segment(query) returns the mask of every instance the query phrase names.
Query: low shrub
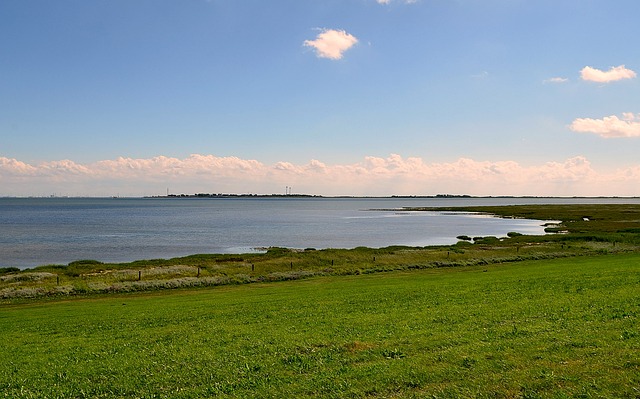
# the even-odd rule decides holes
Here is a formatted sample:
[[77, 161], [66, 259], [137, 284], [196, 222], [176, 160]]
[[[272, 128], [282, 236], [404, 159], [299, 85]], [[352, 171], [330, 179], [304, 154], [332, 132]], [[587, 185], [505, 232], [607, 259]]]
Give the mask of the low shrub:
[[51, 273], [45, 272], [26, 272], [24, 273], [8, 274], [0, 277], [0, 281], [5, 282], [21, 282], [40, 281], [44, 279], [53, 278], [57, 276]]
[[15, 267], [1, 267], [0, 270], [0, 274], [5, 274], [19, 272], [20, 270], [19, 268]]
[[69, 263], [68, 266], [73, 267], [78, 266], [97, 265], [101, 265], [104, 263], [96, 260], [92, 260], [88, 259], [89, 260], [80, 260], [74, 261]]
[[474, 239], [474, 243], [479, 244], [495, 244], [499, 242], [500, 240], [496, 237], [492, 236], [489, 236], [485, 237], [475, 237]]
[[271, 247], [267, 249], [266, 255], [271, 256], [280, 256], [286, 254], [288, 254], [292, 252], [292, 250], [288, 248], [276, 247]]

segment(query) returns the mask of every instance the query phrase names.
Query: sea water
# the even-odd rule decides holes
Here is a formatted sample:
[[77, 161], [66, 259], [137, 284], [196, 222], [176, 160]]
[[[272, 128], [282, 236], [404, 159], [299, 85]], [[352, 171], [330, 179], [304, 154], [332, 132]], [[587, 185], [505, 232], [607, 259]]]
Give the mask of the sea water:
[[571, 200], [453, 198], [351, 198], [241, 197], [230, 198], [0, 198], [0, 267], [32, 267], [45, 264], [66, 264], [74, 260], [93, 259], [105, 262], [123, 262], [144, 259], [168, 258], [203, 253], [240, 253], [258, 251], [274, 246], [293, 248], [351, 248], [362, 246], [378, 248], [393, 245], [422, 246], [452, 244], [458, 235], [477, 236], [503, 236], [512, 231], [527, 234], [543, 234], [543, 221], [498, 218], [468, 213], [405, 211], [403, 207], [436, 206], [494, 205], [522, 203], [566, 202]]

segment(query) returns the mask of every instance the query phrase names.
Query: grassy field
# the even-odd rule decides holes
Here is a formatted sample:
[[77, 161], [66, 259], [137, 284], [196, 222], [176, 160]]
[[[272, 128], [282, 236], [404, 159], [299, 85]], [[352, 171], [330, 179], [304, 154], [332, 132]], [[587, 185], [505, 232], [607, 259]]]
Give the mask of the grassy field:
[[316, 277], [302, 281], [80, 297], [71, 300], [51, 299], [1, 306], [0, 312], [0, 398], [173, 398], [231, 397], [262, 398], [303, 397], [352, 398], [378, 397], [411, 398], [640, 398], [640, 254], [626, 254], [453, 268], [440, 268], [361, 275]]
[[28, 270], [0, 269], [0, 398], [312, 398], [640, 398], [640, 205], [568, 206], [560, 205], [454, 209], [487, 212], [506, 217], [523, 217], [562, 221], [547, 228], [565, 233], [540, 236], [466, 237], [462, 231], [458, 244], [449, 246], [302, 250], [272, 248], [264, 254], [204, 255], [113, 264], [82, 260], [65, 265], [48, 265]]

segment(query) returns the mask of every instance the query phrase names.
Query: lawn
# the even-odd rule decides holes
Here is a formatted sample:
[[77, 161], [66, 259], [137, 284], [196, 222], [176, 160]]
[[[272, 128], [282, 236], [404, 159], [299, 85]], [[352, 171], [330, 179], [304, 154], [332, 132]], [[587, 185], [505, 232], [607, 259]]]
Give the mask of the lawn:
[[350, 398], [384, 397], [405, 398], [640, 398], [640, 254], [622, 254], [452, 267], [440, 267], [361, 274], [316, 276], [303, 280], [142, 292], [47, 298], [6, 303], [0, 307], [0, 397], [15, 398], [303, 398], [307, 397]]

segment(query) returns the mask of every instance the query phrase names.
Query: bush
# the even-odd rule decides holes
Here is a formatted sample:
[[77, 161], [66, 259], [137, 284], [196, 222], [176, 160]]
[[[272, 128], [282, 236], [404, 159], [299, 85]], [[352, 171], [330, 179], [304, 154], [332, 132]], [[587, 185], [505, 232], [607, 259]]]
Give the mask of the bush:
[[19, 272], [20, 270], [19, 268], [15, 267], [3, 267], [1, 268], [0, 269], [0, 274], [6, 274], [10, 273]]
[[458, 241], [455, 245], [451, 247], [451, 250], [458, 251], [459, 251], [464, 254], [464, 250], [460, 250], [459, 248], [463, 248], [470, 247], [473, 245], [471, 242], [465, 241]]
[[96, 260], [78, 260], [69, 263], [68, 266], [72, 267], [79, 266], [97, 265], [101, 265], [104, 263]]
[[287, 248], [277, 247], [271, 247], [267, 249], [267, 255], [275, 256], [279, 256], [293, 252], [291, 250]]
[[240, 257], [236, 257], [230, 256], [231, 257], [227, 257], [216, 259], [215, 260], [216, 263], [229, 263], [240, 262], [244, 262], [244, 258]]
[[486, 237], [478, 237], [474, 238], [474, 242], [477, 244], [494, 244], [499, 242], [499, 239], [493, 236], [488, 236]]

